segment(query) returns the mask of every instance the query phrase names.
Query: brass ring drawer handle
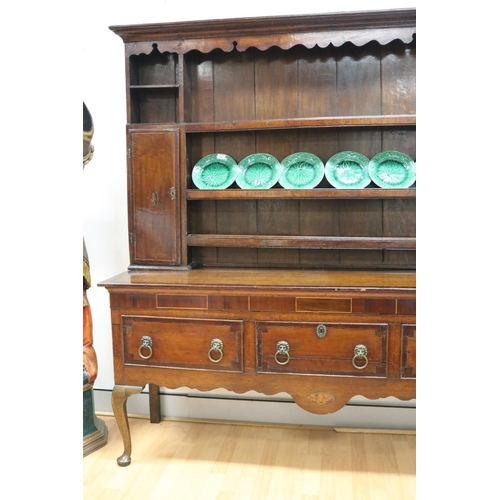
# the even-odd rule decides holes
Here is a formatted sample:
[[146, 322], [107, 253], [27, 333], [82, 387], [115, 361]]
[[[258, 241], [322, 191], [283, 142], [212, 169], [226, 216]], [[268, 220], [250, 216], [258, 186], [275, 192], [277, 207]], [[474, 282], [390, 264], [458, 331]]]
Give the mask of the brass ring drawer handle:
[[[354, 349], [354, 355], [352, 359], [352, 363], [355, 368], [361, 370], [365, 368], [368, 364], [368, 351], [365, 345], [356, 345]], [[364, 361], [363, 365], [360, 365], [356, 364], [356, 359], [357, 359], [360, 358]]]
[[[208, 357], [212, 363], [218, 363], [222, 361], [223, 357], [223, 342], [219, 339], [212, 339], [211, 343], [211, 347], [208, 352]], [[212, 356], [213, 351], [214, 352], [219, 354], [218, 358], [214, 359]]]
[[[143, 336], [141, 339], [141, 344], [138, 350], [138, 352], [141, 358], [146, 360], [150, 358], [152, 358], [151, 357], [153, 353], [153, 347], [152, 349], [153, 343], [151, 337], [147, 336]], [[143, 349], [146, 349], [146, 355], [144, 354], [143, 353]]]
[[[286, 365], [290, 360], [290, 356], [289, 351], [290, 347], [288, 343], [285, 341], [279, 341], [276, 345], [276, 352], [274, 357], [277, 364], [282, 365]], [[278, 358], [280, 355], [280, 357], [284, 356], [286, 357], [284, 361], [280, 361]]]

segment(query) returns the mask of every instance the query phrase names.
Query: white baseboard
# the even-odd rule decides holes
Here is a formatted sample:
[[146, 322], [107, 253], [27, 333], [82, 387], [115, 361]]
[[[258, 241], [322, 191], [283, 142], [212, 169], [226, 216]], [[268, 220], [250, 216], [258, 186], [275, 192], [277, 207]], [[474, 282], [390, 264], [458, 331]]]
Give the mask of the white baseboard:
[[[416, 411], [415, 400], [405, 402], [392, 398], [373, 401], [361, 397], [353, 398], [349, 404], [332, 414], [318, 415], [307, 412], [297, 405], [287, 396], [274, 398], [259, 397], [251, 394], [233, 396], [224, 394], [196, 393], [160, 393], [161, 417], [236, 421], [301, 425], [325, 426], [374, 429], [416, 430]], [[146, 387], [142, 393], [131, 396], [127, 401], [128, 415], [149, 416], [149, 399]], [[94, 389], [94, 403], [96, 412], [112, 413], [111, 400], [111, 391]]]

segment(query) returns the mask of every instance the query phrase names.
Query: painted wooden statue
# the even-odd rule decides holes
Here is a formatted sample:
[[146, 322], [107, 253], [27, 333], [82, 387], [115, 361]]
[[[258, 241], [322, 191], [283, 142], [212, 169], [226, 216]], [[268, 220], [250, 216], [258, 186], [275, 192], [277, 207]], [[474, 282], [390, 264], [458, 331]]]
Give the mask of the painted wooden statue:
[[[87, 296], [87, 291], [91, 285], [90, 264], [84, 239], [83, 242], [83, 369], [84, 383], [93, 383], [97, 376], [97, 358], [96, 353], [93, 347], [93, 336], [92, 319], [90, 305]], [[83, 102], [83, 168], [92, 159], [94, 148], [92, 144], [92, 139], [94, 130], [92, 116]]]
[[[83, 452], [84, 456], [106, 444], [107, 440], [107, 429], [105, 423], [95, 415], [93, 397], [93, 385], [98, 373], [97, 357], [93, 344], [93, 328], [91, 310], [86, 291], [91, 287], [90, 265], [84, 239], [83, 241]], [[94, 130], [92, 117], [84, 102], [83, 104], [83, 168], [92, 159], [94, 148], [92, 144]]]

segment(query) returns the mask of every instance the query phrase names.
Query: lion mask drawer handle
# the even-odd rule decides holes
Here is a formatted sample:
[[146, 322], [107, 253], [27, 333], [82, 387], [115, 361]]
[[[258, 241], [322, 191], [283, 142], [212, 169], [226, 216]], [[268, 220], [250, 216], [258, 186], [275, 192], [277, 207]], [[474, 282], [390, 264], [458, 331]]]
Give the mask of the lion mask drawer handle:
[[[276, 345], [276, 352], [274, 357], [277, 364], [282, 365], [286, 365], [290, 360], [290, 355], [289, 353], [290, 347], [287, 341], [279, 341]], [[284, 361], [281, 361], [277, 358], [282, 356], [286, 356]]]
[[[151, 337], [147, 336], [143, 336], [141, 339], [141, 344], [138, 350], [138, 352], [141, 358], [146, 360], [150, 358], [152, 358], [151, 357], [153, 353], [153, 347], [152, 349], [153, 343]], [[143, 349], [147, 350], [146, 351], [146, 356], [143, 352]]]
[[[365, 345], [356, 345], [354, 349], [354, 355], [352, 359], [352, 363], [355, 368], [361, 370], [365, 368], [368, 364], [368, 351]], [[356, 360], [360, 358], [364, 361], [363, 365], [360, 365], [356, 364]]]
[[[212, 339], [211, 343], [211, 347], [208, 352], [208, 357], [211, 362], [215, 363], [219, 363], [223, 358], [223, 342], [219, 339]], [[212, 357], [212, 353], [218, 353], [219, 357], [215, 359]]]

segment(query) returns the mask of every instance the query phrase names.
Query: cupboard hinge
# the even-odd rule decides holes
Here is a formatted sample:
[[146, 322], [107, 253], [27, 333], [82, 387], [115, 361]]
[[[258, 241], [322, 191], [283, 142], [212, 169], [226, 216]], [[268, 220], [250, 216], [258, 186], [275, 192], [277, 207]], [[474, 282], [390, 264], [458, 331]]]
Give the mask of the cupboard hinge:
[[129, 232], [129, 243], [132, 244], [133, 244], [134, 240], [134, 234], [133, 232]]
[[131, 148], [128, 148], [127, 153], [128, 159], [131, 159]]

